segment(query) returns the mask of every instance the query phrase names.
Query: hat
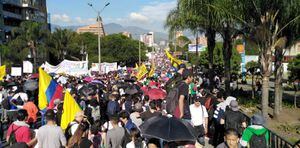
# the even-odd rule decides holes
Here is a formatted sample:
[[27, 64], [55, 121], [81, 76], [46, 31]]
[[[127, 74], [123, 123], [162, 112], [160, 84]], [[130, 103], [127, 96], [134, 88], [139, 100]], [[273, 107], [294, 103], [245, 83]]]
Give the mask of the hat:
[[262, 115], [258, 114], [256, 114], [252, 116], [251, 119], [253, 125], [264, 125], [265, 124], [265, 120]]
[[75, 118], [80, 117], [87, 117], [85, 116], [83, 111], [80, 111], [76, 113]]
[[236, 100], [232, 100], [230, 103], [230, 108], [234, 111], [238, 111], [239, 109], [238, 102]]
[[186, 69], [186, 65], [184, 64], [180, 64], [179, 67], [179, 69], [183, 68]]

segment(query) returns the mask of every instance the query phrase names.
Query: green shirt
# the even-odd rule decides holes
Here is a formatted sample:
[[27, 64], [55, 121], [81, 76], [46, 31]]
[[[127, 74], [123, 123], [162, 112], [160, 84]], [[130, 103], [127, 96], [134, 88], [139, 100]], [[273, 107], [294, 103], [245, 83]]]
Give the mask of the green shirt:
[[256, 125], [252, 125], [248, 127], [244, 130], [244, 131], [242, 135], [241, 141], [241, 145], [244, 147], [246, 147], [250, 141], [252, 137], [254, 134], [257, 135], [261, 135], [266, 132], [265, 137], [268, 145], [269, 137], [269, 131], [265, 128], [262, 126]]

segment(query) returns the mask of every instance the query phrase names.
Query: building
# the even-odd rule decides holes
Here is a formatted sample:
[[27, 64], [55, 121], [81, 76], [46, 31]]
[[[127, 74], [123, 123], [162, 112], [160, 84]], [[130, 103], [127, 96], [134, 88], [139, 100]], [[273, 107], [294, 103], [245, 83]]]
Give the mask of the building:
[[132, 38], [132, 34], [129, 32], [125, 32], [127, 31], [123, 32], [122, 31], [122, 35], [129, 37], [127, 38]]
[[192, 43], [192, 44], [196, 44], [196, 43], [198, 39], [198, 44], [202, 44], [201, 45], [206, 47], [207, 45], [207, 39], [204, 35], [199, 37], [198, 38], [193, 40]]
[[97, 24], [94, 24], [78, 28], [76, 32], [80, 34], [81, 33], [85, 33], [87, 32], [92, 33], [96, 35], [98, 35], [100, 29], [100, 36], [105, 36], [105, 33], [104, 28], [102, 22], [100, 24], [100, 28], [99, 30], [99, 26], [98, 22]]
[[0, 30], [1, 42], [9, 40], [11, 37], [11, 31], [14, 27], [18, 27], [22, 21], [34, 21], [43, 23], [47, 23], [47, 16], [48, 18], [47, 11], [46, 0], [0, 0]]
[[149, 32], [149, 33], [141, 35], [140, 37], [140, 41], [144, 43], [149, 47], [153, 47], [154, 45], [154, 32]]

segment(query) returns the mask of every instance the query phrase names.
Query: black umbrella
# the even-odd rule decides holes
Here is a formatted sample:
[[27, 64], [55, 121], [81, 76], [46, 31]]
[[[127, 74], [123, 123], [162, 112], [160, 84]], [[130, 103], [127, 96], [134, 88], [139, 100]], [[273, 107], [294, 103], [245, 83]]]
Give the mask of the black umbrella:
[[138, 93], [139, 92], [137, 88], [133, 85], [130, 85], [130, 86], [126, 88], [125, 93], [126, 94], [132, 95]]
[[176, 142], [183, 141], [196, 141], [196, 134], [193, 128], [190, 124], [185, 121], [183, 121], [174, 117], [169, 118], [164, 116], [157, 116], [149, 119], [144, 122], [140, 127], [141, 133], [144, 137], [153, 138], [163, 139], [165, 141], [169, 142], [173, 142], [178, 141]]
[[26, 92], [28, 90], [29, 91], [33, 91], [37, 89], [38, 87], [38, 82], [35, 80], [27, 80], [24, 84], [23, 88]]

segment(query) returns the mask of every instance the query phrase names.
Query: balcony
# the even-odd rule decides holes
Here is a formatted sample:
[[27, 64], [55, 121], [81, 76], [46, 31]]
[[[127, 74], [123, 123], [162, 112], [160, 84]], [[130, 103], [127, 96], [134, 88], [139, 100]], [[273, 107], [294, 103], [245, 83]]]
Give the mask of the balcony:
[[3, 16], [6, 17], [17, 19], [22, 20], [22, 15], [20, 14], [18, 14], [6, 11], [3, 11]]
[[2, 0], [3, 5], [4, 4], [8, 4], [20, 7], [22, 6], [22, 0]]

